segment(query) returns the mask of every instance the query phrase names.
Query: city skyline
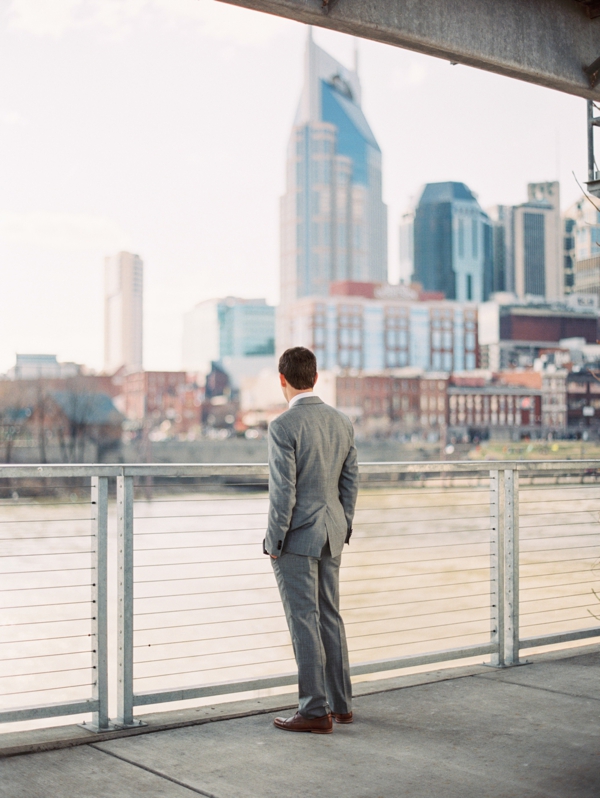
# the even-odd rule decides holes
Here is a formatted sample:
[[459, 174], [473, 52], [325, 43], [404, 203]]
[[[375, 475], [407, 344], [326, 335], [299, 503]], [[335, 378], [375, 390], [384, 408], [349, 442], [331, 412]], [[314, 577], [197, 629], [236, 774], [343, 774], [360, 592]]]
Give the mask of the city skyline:
[[[4, 264], [0, 317], [0, 373], [13, 366], [15, 352], [56, 352], [61, 360], [83, 362], [99, 370], [102, 365], [102, 258], [122, 249], [138, 252], [146, 264], [145, 367], [179, 368], [182, 315], [196, 301], [232, 293], [277, 300], [278, 265], [277, 198], [282, 194], [284, 154], [301, 81], [305, 26], [199, 0], [190, 11], [167, 1], [127, 16], [78, 18], [73, 8], [24, 12], [22, 3], [13, 2], [0, 13], [0, 58], [11, 81], [0, 84], [0, 139], [7, 157], [0, 194], [0, 265]], [[360, 41], [359, 52], [365, 114], [384, 155], [383, 196], [388, 205], [391, 278], [398, 277], [397, 228], [399, 217], [424, 182], [459, 179], [480, 193], [479, 205], [519, 203], [524, 183], [551, 179], [559, 169], [565, 207], [578, 199], [579, 188], [570, 173], [585, 177], [585, 104], [581, 100], [382, 45]], [[318, 29], [315, 39], [344, 64], [352, 64], [355, 44], [349, 37]], [[159, 39], [161, 59], [155, 58]]]

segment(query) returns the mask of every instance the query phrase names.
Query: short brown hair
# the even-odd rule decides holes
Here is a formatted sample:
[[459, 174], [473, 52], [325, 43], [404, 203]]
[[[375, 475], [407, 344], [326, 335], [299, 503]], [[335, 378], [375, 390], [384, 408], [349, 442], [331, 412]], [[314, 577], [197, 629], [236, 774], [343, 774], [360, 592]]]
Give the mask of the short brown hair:
[[305, 347], [293, 347], [285, 351], [280, 357], [278, 367], [279, 373], [283, 375], [288, 383], [297, 390], [308, 390], [313, 388], [316, 380], [317, 372], [317, 362], [314, 353]]

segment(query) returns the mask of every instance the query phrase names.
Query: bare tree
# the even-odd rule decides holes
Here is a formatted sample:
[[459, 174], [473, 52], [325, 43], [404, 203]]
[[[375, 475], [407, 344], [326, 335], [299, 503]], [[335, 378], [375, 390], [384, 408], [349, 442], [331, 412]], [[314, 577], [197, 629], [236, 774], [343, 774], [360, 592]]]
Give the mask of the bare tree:
[[0, 385], [0, 438], [4, 444], [5, 452], [4, 460], [7, 464], [12, 462], [14, 444], [23, 434], [25, 426], [29, 421], [33, 413], [31, 392], [21, 383], [7, 382]]

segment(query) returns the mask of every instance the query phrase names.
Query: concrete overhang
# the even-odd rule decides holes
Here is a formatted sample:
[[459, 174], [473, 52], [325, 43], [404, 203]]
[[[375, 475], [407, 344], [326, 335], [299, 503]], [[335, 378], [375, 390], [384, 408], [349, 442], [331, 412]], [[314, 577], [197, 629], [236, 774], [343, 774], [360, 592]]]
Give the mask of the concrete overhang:
[[379, 0], [237, 0], [219, 0], [224, 2], [416, 51], [456, 63], [475, 67], [589, 99], [600, 99], [600, 3], [596, 0]]

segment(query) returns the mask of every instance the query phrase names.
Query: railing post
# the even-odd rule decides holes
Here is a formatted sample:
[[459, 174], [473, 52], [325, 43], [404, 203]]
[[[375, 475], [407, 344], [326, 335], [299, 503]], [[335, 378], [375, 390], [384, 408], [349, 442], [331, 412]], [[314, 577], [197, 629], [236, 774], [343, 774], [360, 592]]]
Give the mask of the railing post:
[[98, 702], [98, 709], [93, 714], [92, 724], [83, 727], [93, 732], [109, 730], [108, 703], [108, 666], [107, 643], [107, 544], [108, 492], [108, 477], [93, 477], [91, 481], [92, 531], [94, 542], [94, 551], [92, 563], [92, 592], [95, 605], [92, 626], [92, 665], [95, 672], [95, 678], [93, 690], [93, 699]]
[[133, 478], [121, 475], [117, 479], [117, 519], [118, 541], [118, 706], [117, 724], [121, 727], [128, 727], [134, 725], [133, 718], [133, 507], [134, 501]]
[[498, 667], [505, 667], [504, 635], [505, 615], [504, 594], [503, 590], [504, 578], [504, 537], [502, 533], [504, 525], [504, 471], [494, 469], [490, 471], [490, 527], [491, 535], [490, 566], [491, 642], [497, 647], [497, 651], [491, 655], [491, 665]]
[[497, 667], [508, 667], [519, 664], [519, 578], [518, 473], [516, 469], [507, 468], [490, 471], [490, 503], [492, 536], [491, 565], [492, 642], [498, 646], [497, 654], [492, 655], [492, 664]]
[[505, 666], [519, 665], [519, 532], [518, 471], [514, 469], [507, 469], [505, 473], [504, 493], [505, 497], [504, 530], [504, 558], [505, 562], [504, 575], [505, 611]]

